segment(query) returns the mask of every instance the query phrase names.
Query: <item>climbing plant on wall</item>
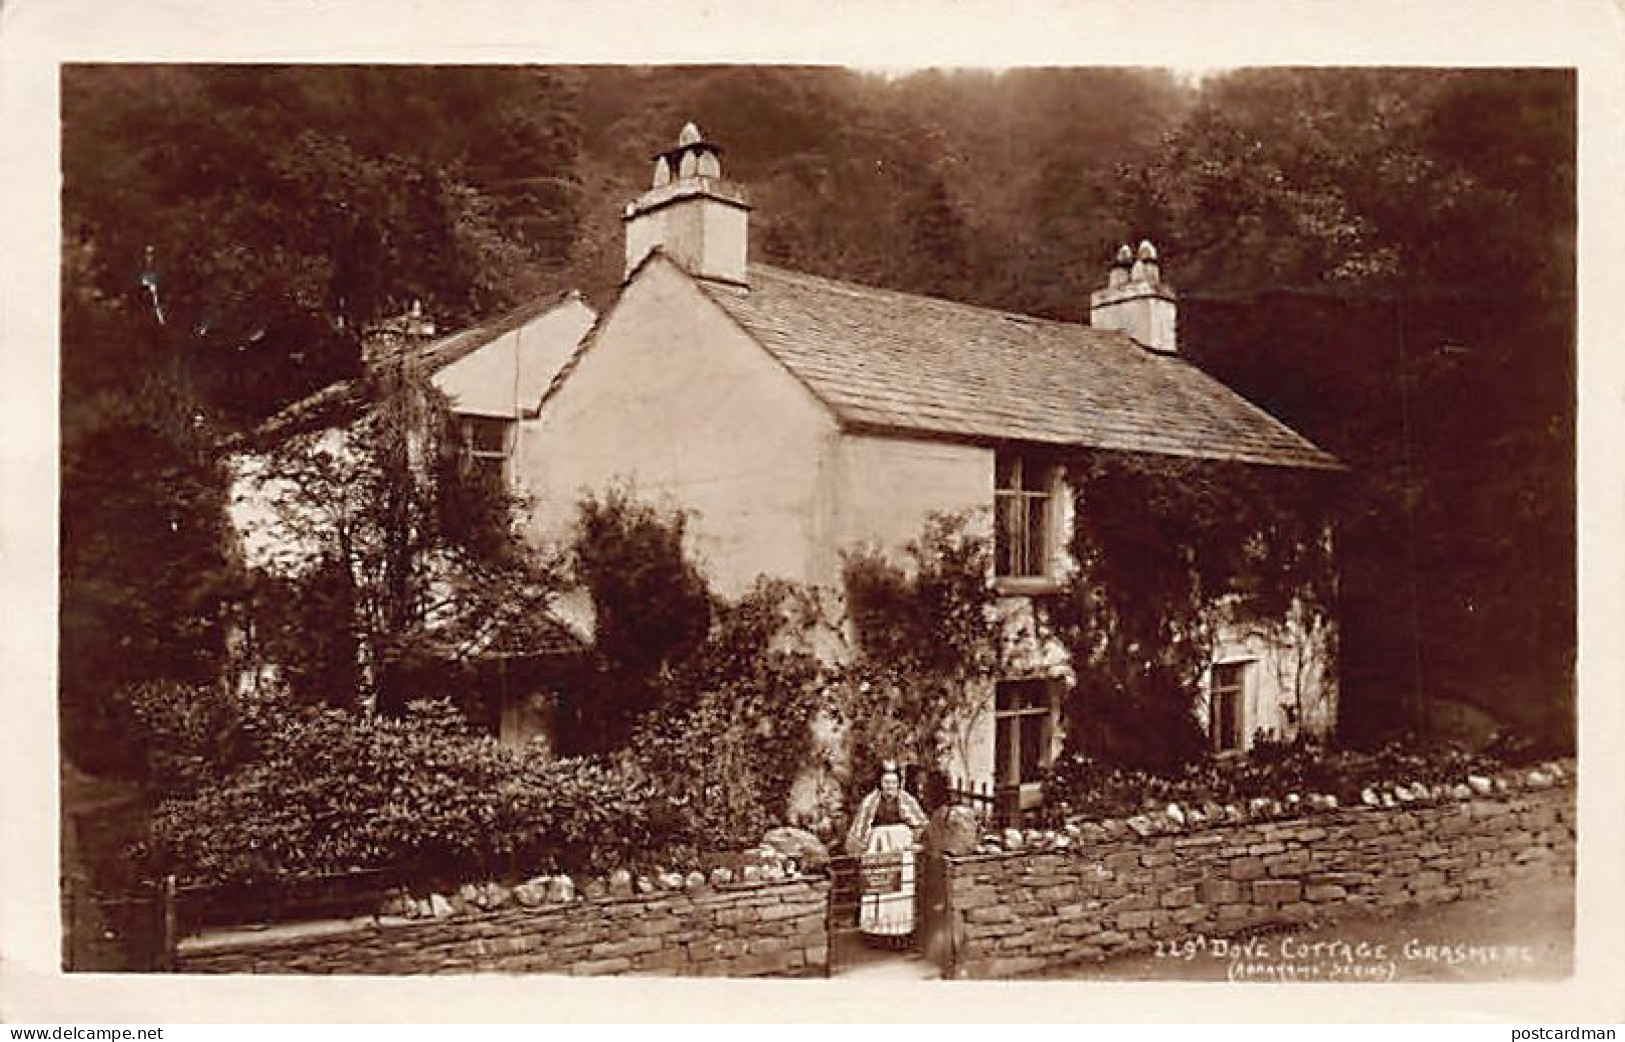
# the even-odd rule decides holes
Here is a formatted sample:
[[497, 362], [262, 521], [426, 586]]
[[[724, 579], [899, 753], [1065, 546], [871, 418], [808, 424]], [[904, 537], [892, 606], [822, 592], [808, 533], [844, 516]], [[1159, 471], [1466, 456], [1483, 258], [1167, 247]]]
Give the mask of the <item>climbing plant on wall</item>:
[[[992, 581], [992, 552], [988, 539], [971, 531], [964, 515], [931, 515], [920, 537], [909, 544], [901, 562], [872, 549], [847, 553], [842, 566], [846, 605], [855, 642], [840, 683], [839, 711], [848, 728], [852, 785], [857, 794], [873, 787], [879, 762], [890, 758], [925, 770], [929, 789], [933, 771], [953, 755], [956, 736], [966, 734], [990, 703], [988, 684], [1000, 674], [1007, 650]], [[926, 803], [940, 802], [940, 792], [925, 791]]]
[[1210, 662], [1222, 626], [1284, 642], [1295, 634], [1314, 633], [1329, 651], [1327, 622], [1336, 587], [1330, 508], [1336, 478], [1234, 464], [1098, 452], [1080, 457], [1067, 467], [1075, 514], [1069, 549], [1076, 566], [1059, 595], [1041, 604], [1046, 622], [1070, 652], [1076, 683], [1067, 705], [1067, 740], [1074, 750], [1111, 763], [1162, 770], [1199, 757], [1205, 742], [1194, 710], [1202, 674]]

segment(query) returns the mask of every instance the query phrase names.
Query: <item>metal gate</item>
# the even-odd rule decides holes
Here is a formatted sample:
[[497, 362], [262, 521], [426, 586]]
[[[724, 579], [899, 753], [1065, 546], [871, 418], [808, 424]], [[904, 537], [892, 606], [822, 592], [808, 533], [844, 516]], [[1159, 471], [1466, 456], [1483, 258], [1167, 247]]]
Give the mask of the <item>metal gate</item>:
[[927, 849], [914, 848], [911, 876], [906, 885], [912, 892], [914, 930], [898, 938], [867, 936], [859, 926], [864, 894], [893, 893], [903, 881], [898, 863], [880, 857], [835, 856], [828, 866], [830, 884], [827, 926], [829, 941], [828, 973], [835, 977], [867, 965], [923, 955], [945, 971], [949, 968], [942, 959], [949, 955], [939, 941], [944, 937], [947, 914], [943, 858]]

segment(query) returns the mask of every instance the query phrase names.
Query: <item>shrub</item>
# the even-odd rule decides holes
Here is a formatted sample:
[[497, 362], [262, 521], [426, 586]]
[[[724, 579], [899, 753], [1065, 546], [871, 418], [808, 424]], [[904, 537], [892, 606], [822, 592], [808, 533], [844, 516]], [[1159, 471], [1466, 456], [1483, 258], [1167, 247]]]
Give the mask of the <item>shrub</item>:
[[631, 750], [656, 784], [679, 807], [696, 842], [714, 850], [755, 843], [768, 827], [786, 820], [791, 788], [804, 769], [816, 765], [819, 757], [812, 724], [825, 700], [826, 670], [808, 648], [808, 633], [819, 625], [818, 609], [800, 589], [784, 581], [763, 579], [735, 604], [717, 603], [708, 642], [676, 672], [669, 701], [673, 711], [648, 718], [633, 739]]
[[660, 857], [684, 843], [682, 824], [635, 766], [594, 760], [543, 760], [474, 734], [451, 704], [414, 702], [400, 718], [284, 706], [266, 715], [275, 726], [257, 734], [257, 757], [233, 770], [219, 785], [161, 805], [154, 820], [154, 846], [173, 871], [193, 882], [245, 882], [386, 866], [426, 879], [509, 876], [517, 872], [593, 870]]
[[1456, 784], [1471, 774], [1488, 774], [1499, 770], [1504, 764], [1491, 754], [1475, 754], [1451, 747], [1420, 749], [1389, 745], [1373, 752], [1330, 751], [1311, 741], [1275, 742], [1259, 739], [1248, 758], [1204, 760], [1164, 773], [1105, 764], [1075, 751], [1058, 758], [1045, 778], [1046, 816], [1054, 821], [1080, 817], [1120, 817], [1163, 808], [1170, 802], [1192, 805], [1243, 803], [1255, 797], [1282, 799], [1289, 795], [1331, 794], [1345, 804], [1358, 803], [1367, 787], [1385, 790], [1401, 783]]
[[624, 747], [641, 718], [662, 705], [670, 669], [697, 651], [706, 639], [713, 601], [704, 576], [683, 552], [686, 518], [681, 512], [664, 512], [638, 501], [625, 488], [612, 488], [601, 497], [589, 495], [581, 501], [573, 549], [575, 576], [589, 594], [594, 610], [595, 649], [600, 667], [592, 684], [573, 703], [575, 719], [565, 730], [575, 752], [601, 752]]
[[219, 780], [249, 754], [242, 706], [218, 685], [152, 681], [131, 686], [121, 691], [116, 701], [128, 708], [138, 746], [145, 758], [147, 782], [162, 796], [185, 796]]
[[1101, 452], [1088, 454], [1068, 465], [1074, 517], [1068, 551], [1076, 566], [1059, 595], [1041, 602], [1049, 624], [1067, 648], [1077, 682], [1067, 706], [1069, 744], [1082, 755], [1166, 775], [1200, 759], [1206, 744], [1192, 712], [1221, 624], [1245, 622], [1277, 630], [1295, 613], [1310, 622], [1325, 617], [1335, 575], [1327, 527], [1332, 486], [1320, 479], [1240, 465]]
[[850, 552], [843, 557], [843, 585], [856, 646], [839, 685], [838, 713], [848, 726], [851, 771], [846, 805], [852, 806], [873, 787], [881, 761], [891, 758], [925, 770], [927, 804], [941, 801], [944, 785], [937, 766], [955, 758], [967, 775], [976, 723], [988, 711], [988, 685], [1003, 673], [1009, 651], [992, 581], [992, 549], [987, 538], [970, 531], [968, 516], [933, 514], [900, 563], [873, 549]]

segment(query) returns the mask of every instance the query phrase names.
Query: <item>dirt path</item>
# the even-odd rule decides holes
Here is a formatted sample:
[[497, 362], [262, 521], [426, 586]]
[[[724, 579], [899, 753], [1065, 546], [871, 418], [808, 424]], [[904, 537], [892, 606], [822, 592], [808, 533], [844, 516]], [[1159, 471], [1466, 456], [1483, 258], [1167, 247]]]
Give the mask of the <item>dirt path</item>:
[[1352, 920], [1296, 932], [1282, 932], [1229, 941], [1198, 939], [1171, 949], [1044, 973], [1041, 978], [1119, 981], [1218, 981], [1229, 980], [1345, 982], [1376, 981], [1439, 982], [1561, 979], [1573, 973], [1574, 880], [1531, 881], [1510, 895], [1411, 911], [1387, 917]]

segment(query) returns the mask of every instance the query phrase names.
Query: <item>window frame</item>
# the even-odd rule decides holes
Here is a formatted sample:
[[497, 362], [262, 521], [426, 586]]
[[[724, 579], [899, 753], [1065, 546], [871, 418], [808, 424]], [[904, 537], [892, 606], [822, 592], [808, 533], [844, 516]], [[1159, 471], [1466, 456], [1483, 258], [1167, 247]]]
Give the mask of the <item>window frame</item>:
[[[1208, 734], [1211, 751], [1215, 754], [1241, 753], [1246, 751], [1245, 714], [1252, 660], [1235, 660], [1212, 664], [1208, 687]], [[1227, 703], [1230, 708], [1230, 728], [1223, 727], [1224, 715], [1220, 706]], [[1233, 671], [1234, 682], [1221, 683], [1221, 671]]]
[[[1051, 588], [1058, 582], [1055, 572], [1057, 465], [1035, 454], [1009, 450], [995, 450], [993, 519], [994, 533], [993, 569], [995, 582], [1002, 587], [1014, 590]], [[1017, 532], [1007, 538], [1006, 516], [1014, 517]], [[1031, 523], [1036, 515], [1040, 520], [1041, 529], [1034, 538]], [[1006, 507], [1007, 503], [1018, 504], [1013, 511]]]
[[[513, 418], [469, 413], [456, 413], [460, 467], [466, 475], [486, 469], [493, 461], [502, 487], [506, 488], [512, 481], [511, 464], [517, 439], [517, 423]], [[502, 449], [481, 448], [477, 432], [480, 424], [500, 425]]]
[[[1019, 787], [1024, 789], [1037, 786], [1042, 771], [1053, 764], [1056, 729], [1057, 704], [1054, 681], [1046, 677], [1012, 677], [996, 682], [993, 694], [994, 745], [993, 754], [993, 775], [995, 788]], [[1032, 766], [1033, 777], [1027, 779], [1022, 758], [1024, 732], [1035, 724], [1038, 728], [1038, 760]], [[1039, 704], [1023, 705], [1017, 691], [1037, 689]], [[1010, 693], [1017, 705], [1008, 708], [1000, 707], [1001, 694]], [[1008, 774], [1013, 764], [1014, 779], [1001, 775], [1001, 759]], [[1011, 755], [1006, 757], [1000, 753], [1008, 745]]]

